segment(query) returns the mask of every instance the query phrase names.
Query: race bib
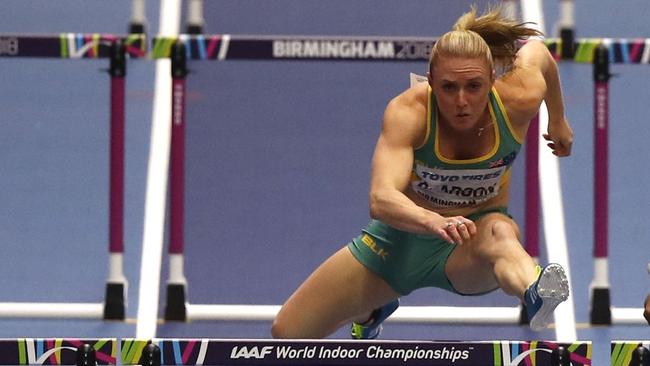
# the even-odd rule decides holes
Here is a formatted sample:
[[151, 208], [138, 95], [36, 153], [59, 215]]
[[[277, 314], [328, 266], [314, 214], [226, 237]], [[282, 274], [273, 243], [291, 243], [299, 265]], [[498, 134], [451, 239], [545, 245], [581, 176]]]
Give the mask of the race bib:
[[411, 183], [412, 189], [420, 196], [437, 208], [450, 208], [474, 205], [482, 203], [498, 195], [501, 180], [506, 172], [507, 166], [484, 169], [448, 170], [432, 168], [417, 164], [415, 168], [415, 175]]

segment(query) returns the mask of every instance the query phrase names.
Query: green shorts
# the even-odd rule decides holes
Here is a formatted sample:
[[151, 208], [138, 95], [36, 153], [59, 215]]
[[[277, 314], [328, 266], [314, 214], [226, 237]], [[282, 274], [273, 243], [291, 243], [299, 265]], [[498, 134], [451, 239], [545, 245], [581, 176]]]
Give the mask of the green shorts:
[[[456, 246], [436, 236], [410, 233], [396, 229], [377, 220], [372, 220], [359, 236], [354, 239], [347, 246], [358, 261], [385, 280], [395, 291], [402, 295], [406, 295], [417, 289], [425, 287], [436, 287], [460, 294], [453, 287], [445, 272], [446, 262]], [[506, 208], [496, 208], [472, 214], [466, 217], [474, 222], [486, 214], [498, 212], [509, 216]]]

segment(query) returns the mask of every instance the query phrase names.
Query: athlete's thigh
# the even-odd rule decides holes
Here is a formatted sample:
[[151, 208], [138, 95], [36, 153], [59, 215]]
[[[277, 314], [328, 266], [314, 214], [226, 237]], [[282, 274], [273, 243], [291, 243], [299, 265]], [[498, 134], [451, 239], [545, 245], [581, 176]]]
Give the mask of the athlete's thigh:
[[291, 328], [290, 332], [304, 338], [324, 337], [352, 319], [382, 305], [399, 296], [388, 284], [357, 261], [346, 246], [329, 258], [311, 274], [308, 278], [285, 303], [276, 319], [276, 323], [280, 323]]
[[476, 220], [477, 234], [473, 240], [462, 245], [458, 245], [449, 257], [445, 267], [446, 274], [454, 287], [458, 292], [465, 294], [476, 294], [494, 290], [499, 287], [498, 283], [494, 275], [493, 266], [489, 258], [494, 256], [494, 252], [502, 249], [495, 247], [504, 244], [495, 240], [494, 227], [495, 223], [505, 224], [506, 230], [502, 230], [501, 235], [509, 236], [513, 241], [517, 241], [518, 228], [514, 220], [502, 213], [489, 213]]

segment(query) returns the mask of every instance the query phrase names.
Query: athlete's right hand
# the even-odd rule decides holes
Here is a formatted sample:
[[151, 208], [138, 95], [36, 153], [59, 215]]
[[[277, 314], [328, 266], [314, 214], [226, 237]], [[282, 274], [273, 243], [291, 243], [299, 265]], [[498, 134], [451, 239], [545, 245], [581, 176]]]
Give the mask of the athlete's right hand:
[[475, 223], [473, 221], [462, 216], [453, 216], [451, 217], [441, 217], [441, 220], [438, 220], [435, 225], [435, 233], [443, 239], [453, 244], [462, 245], [470, 240], [475, 236], [477, 231]]
[[563, 118], [557, 121], [550, 120], [548, 126], [548, 133], [543, 134], [543, 138], [548, 141], [547, 146], [551, 149], [553, 154], [559, 157], [565, 157], [571, 155], [573, 140], [573, 132], [565, 116]]

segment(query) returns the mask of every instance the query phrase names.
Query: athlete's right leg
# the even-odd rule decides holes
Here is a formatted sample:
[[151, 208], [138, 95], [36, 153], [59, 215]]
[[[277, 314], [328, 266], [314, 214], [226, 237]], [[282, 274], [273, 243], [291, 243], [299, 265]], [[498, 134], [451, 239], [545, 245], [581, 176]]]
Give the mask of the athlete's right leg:
[[344, 247], [329, 258], [309, 276], [307, 280], [297, 289], [285, 303], [276, 317], [272, 327], [272, 335], [276, 338], [323, 338], [334, 332], [339, 328], [353, 321], [362, 322], [368, 319], [373, 310], [399, 297], [398, 293], [393, 290], [387, 283], [360, 263], [352, 254], [348, 248]]

